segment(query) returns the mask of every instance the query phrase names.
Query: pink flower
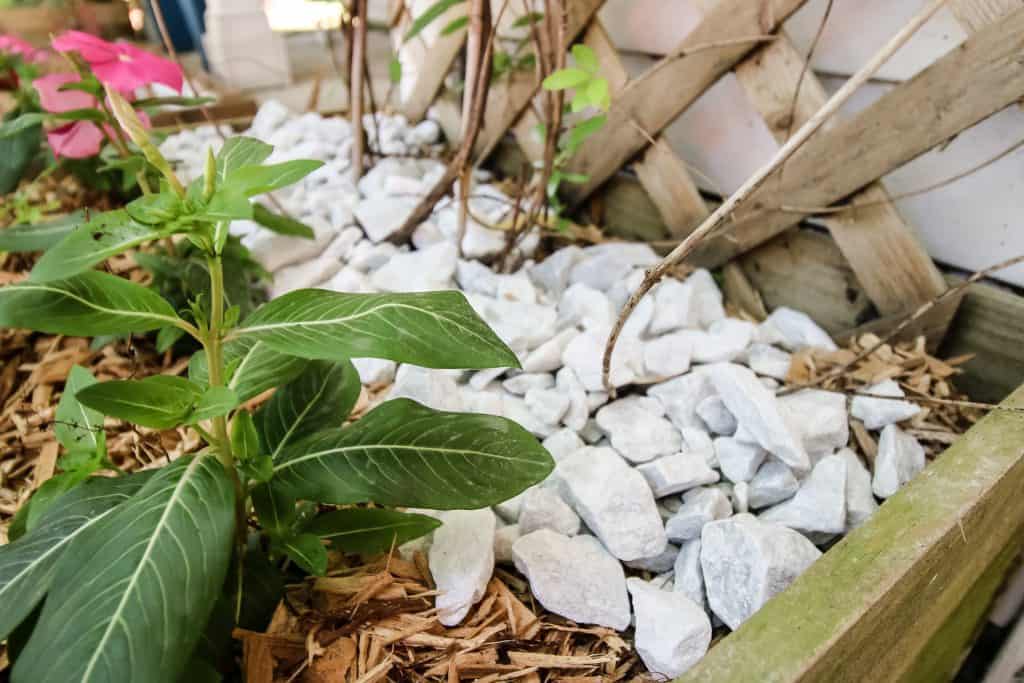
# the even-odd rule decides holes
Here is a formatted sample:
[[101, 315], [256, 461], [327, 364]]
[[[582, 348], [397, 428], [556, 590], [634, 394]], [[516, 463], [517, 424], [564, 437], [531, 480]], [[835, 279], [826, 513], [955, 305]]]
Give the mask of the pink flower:
[[55, 156], [76, 159], [86, 158], [97, 155], [100, 151], [104, 137], [103, 133], [97, 125], [88, 121], [74, 121], [62, 125], [47, 132], [47, 140]]
[[28, 62], [37, 62], [45, 59], [45, 51], [36, 48], [26, 41], [15, 36], [0, 34], [0, 52], [11, 54], [18, 55]]
[[91, 94], [78, 90], [59, 90], [66, 84], [80, 81], [80, 75], [72, 73], [57, 73], [34, 79], [33, 84], [39, 94], [41, 107], [47, 111], [57, 113], [70, 111], [76, 109], [93, 108], [97, 107], [97, 101]]
[[179, 67], [173, 62], [157, 56], [126, 43], [111, 43], [89, 34], [78, 31], [67, 31], [52, 41], [53, 49], [62, 52], [77, 52], [88, 63], [99, 80], [123, 92], [131, 92], [142, 86], [154, 83], [161, 83], [180, 93], [184, 77]]
[[[56, 157], [83, 158], [98, 154], [103, 142], [105, 129], [107, 137], [113, 137], [117, 133], [108, 125], [104, 124], [104, 131], [96, 123], [89, 121], [71, 121], [47, 131], [47, 139]], [[58, 73], [36, 79], [33, 84], [38, 91], [42, 108], [53, 113], [60, 113], [80, 109], [98, 109], [98, 102], [91, 94], [78, 90], [59, 90], [65, 84], [80, 81], [79, 75], [71, 73]], [[139, 118], [148, 129], [150, 122], [144, 112], [138, 112]]]

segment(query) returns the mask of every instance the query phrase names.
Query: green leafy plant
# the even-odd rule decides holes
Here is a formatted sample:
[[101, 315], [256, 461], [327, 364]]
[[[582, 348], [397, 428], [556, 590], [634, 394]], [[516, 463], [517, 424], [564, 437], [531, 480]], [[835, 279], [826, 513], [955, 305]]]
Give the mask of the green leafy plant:
[[[562, 182], [582, 183], [587, 181], [587, 176], [566, 171], [565, 166], [586, 140], [603, 128], [607, 119], [607, 112], [610, 106], [610, 93], [608, 81], [601, 76], [597, 57], [591, 48], [582, 44], [576, 44], [570, 49], [575, 65], [554, 71], [542, 83], [543, 88], [550, 91], [572, 91], [573, 95], [567, 107], [568, 113], [577, 114], [590, 111], [595, 113], [575, 120], [558, 138], [558, 150], [546, 188], [547, 199], [559, 222], [564, 206], [558, 194]], [[538, 132], [542, 136], [547, 132], [542, 130]]]
[[[44, 254], [27, 281], [0, 288], [0, 325], [68, 335], [115, 335], [170, 329], [189, 336], [203, 349], [191, 359], [188, 377], [166, 376], [99, 382], [80, 367], [69, 376], [54, 427], [65, 450], [51, 496], [40, 490], [29, 502], [18, 539], [0, 550], [0, 640], [12, 635], [13, 683], [60, 681], [176, 681], [186, 670], [209, 669], [219, 658], [213, 643], [260, 611], [251, 601], [261, 595], [278, 598], [283, 562], [317, 575], [327, 569], [327, 545], [348, 552], [379, 553], [435, 528], [436, 520], [394, 508], [477, 508], [503, 501], [548, 476], [554, 463], [538, 441], [516, 423], [496, 416], [435, 411], [405, 398], [386, 402], [344, 427], [361, 389], [353, 357], [377, 357], [434, 368], [486, 368], [518, 365], [516, 357], [477, 316], [460, 293], [350, 294], [312, 289], [294, 291], [242, 316], [240, 305], [226, 305], [223, 262], [230, 221], [254, 217], [252, 196], [294, 183], [321, 165], [314, 160], [265, 165], [271, 147], [251, 138], [233, 138], [207, 163], [205, 175], [184, 187], [150, 142], [125, 101], [111, 93], [112, 112], [164, 179], [161, 190], [74, 228]], [[93, 268], [106, 258], [142, 244], [181, 234], [205, 257], [210, 288], [182, 310], [152, 290]], [[187, 424], [203, 438], [204, 447], [159, 469], [110, 477], [89, 476], [99, 469], [110, 470], [100, 426], [105, 415], [160, 430]], [[273, 397], [254, 413], [240, 406], [273, 386]]]

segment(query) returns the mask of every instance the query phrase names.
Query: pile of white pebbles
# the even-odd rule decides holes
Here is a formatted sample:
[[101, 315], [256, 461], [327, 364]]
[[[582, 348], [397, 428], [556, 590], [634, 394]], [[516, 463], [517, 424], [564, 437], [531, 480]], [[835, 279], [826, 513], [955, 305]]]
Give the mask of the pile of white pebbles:
[[[349, 176], [350, 127], [344, 119], [291, 114], [280, 103], [265, 103], [247, 134], [274, 144], [273, 162], [297, 158], [323, 159], [325, 165], [299, 185], [277, 195], [287, 209], [316, 230], [314, 241], [282, 236], [243, 221], [232, 228], [274, 276], [273, 295], [308, 286], [348, 292], [389, 292], [461, 289], [475, 309], [519, 356], [523, 370], [442, 371], [372, 359], [355, 360], [364, 383], [394, 382], [388, 398], [410, 397], [436, 409], [485, 412], [512, 418], [541, 439], [558, 464], [551, 478], [491, 510], [431, 512], [445, 523], [433, 535], [402, 548], [426, 550], [439, 593], [436, 603], [442, 624], [457, 625], [483, 595], [496, 563], [515, 564], [544, 608], [574, 621], [622, 630], [634, 625], [636, 647], [649, 671], [671, 677], [686, 671], [707, 652], [714, 624], [735, 629], [821, 556], [820, 547], [859, 525], [925, 465], [925, 450], [897, 425], [920, 410], [907, 401], [856, 397], [849, 406], [845, 396], [813, 389], [776, 397], [793, 352], [808, 347], [836, 348], [830, 337], [805, 314], [781, 307], [760, 325], [727, 316], [713, 275], [700, 269], [684, 281], [665, 280], [641, 303], [626, 326], [615, 354], [611, 379], [622, 397], [610, 402], [601, 382], [602, 349], [618, 310], [658, 258], [646, 244], [622, 243], [564, 247], [537, 264], [529, 259], [539, 240], [532, 234], [521, 247], [525, 265], [515, 274], [499, 274], [480, 262], [501, 252], [505, 235], [470, 219], [461, 259], [456, 248], [456, 201], [444, 199], [406, 247], [386, 242], [443, 171], [442, 163], [426, 158], [440, 145], [440, 128], [431, 120], [412, 126], [396, 115], [366, 121], [372, 147], [388, 154], [354, 185]], [[212, 128], [200, 128], [169, 137], [160, 148], [188, 179], [202, 173], [206, 146], [220, 144]], [[480, 173], [471, 194], [471, 215], [496, 224], [511, 210], [511, 202]], [[873, 473], [848, 445], [850, 415], [881, 435]], [[895, 381], [871, 387], [871, 393], [902, 397]]]

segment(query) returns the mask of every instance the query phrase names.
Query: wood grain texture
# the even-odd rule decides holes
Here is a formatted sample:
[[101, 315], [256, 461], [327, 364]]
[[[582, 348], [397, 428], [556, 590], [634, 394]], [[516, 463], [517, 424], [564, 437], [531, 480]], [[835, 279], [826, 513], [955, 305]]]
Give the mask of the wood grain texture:
[[[814, 681], [845, 682], [918, 680], [920, 659], [990, 566], [1002, 556], [1008, 546], [1019, 547], [1024, 520], [1024, 449], [1024, 419], [1017, 413], [993, 411], [938, 458], [922, 474], [884, 504], [869, 521], [834, 546], [797, 581], [716, 646], [678, 682], [715, 681]], [[1006, 400], [1005, 405], [1024, 408], [1023, 387]]]
[[[941, 275], [911, 227], [904, 221], [893, 204], [887, 203], [888, 195], [881, 183], [873, 183], [848, 201], [876, 203], [869, 207], [824, 218], [821, 222], [829, 229], [871, 300], [883, 315], [907, 311], [939, 295], [946, 288]], [[761, 48], [737, 67], [735, 73], [748, 98], [763, 117], [776, 140], [782, 144], [789, 132], [804, 124], [827, 101], [827, 95], [815, 75], [806, 68], [806, 62], [784, 33], [779, 39]], [[949, 321], [951, 307], [944, 307], [942, 313], [945, 324]], [[800, 89], [794, 105], [798, 84]]]
[[589, 175], [589, 182], [566, 188], [566, 199], [576, 205], [602, 184], [625, 163], [649, 144], [650, 139], [658, 134], [725, 72], [758, 44], [753, 38], [769, 33], [802, 4], [804, 0], [768, 0], [761, 2], [746, 0], [721, 0], [673, 52], [626, 86], [614, 101], [608, 115], [608, 123], [601, 132], [585, 142], [570, 163], [570, 171]]
[[909, 81], [897, 87], [852, 118], [814, 136], [785, 165], [783, 175], [775, 174], [738, 209], [724, 230], [725, 234], [706, 243], [694, 258], [703, 265], [718, 265], [766, 240], [800, 221], [804, 214], [779, 209], [781, 203], [793, 207], [828, 205], [848, 196], [970, 126], [1013, 103], [1024, 94], [1024, 69], [1018, 56], [1024, 51], [1024, 8], [971, 36], [962, 44]]
[[949, 7], [956, 19], [967, 31], [972, 32], [991, 24], [1011, 12], [1024, 6], [1023, 0], [950, 0]]
[[[474, 159], [482, 160], [489, 156], [504, 135], [518, 119], [539, 89], [536, 74], [530, 72], [512, 71], [491, 87], [483, 124], [474, 149]], [[572, 42], [587, 25], [598, 10], [604, 4], [604, 0], [574, 0], [566, 3], [567, 13], [567, 41]]]
[[[419, 65], [412, 89], [402, 96], [399, 105], [399, 111], [411, 122], [418, 122], [422, 119], [437, 95], [450, 68], [466, 41], [467, 29], [463, 27], [447, 35], [438, 35], [429, 45], [420, 37], [415, 38], [400, 49]], [[465, 8], [461, 5], [456, 5], [434, 20], [438, 27], [444, 27], [453, 20], [465, 14]], [[396, 31], [396, 40], [401, 40], [412, 21], [406, 21], [401, 23]]]

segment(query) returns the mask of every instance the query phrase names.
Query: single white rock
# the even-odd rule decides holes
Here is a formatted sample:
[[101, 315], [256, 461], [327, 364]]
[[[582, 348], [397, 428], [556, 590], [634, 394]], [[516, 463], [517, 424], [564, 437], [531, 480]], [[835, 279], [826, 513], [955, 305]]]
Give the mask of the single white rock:
[[569, 287], [562, 295], [558, 305], [558, 323], [560, 327], [565, 327], [579, 325], [586, 329], [606, 329], [611, 326], [615, 316], [611, 302], [604, 293], [580, 282]]
[[625, 630], [630, 625], [630, 608], [624, 572], [621, 565], [594, 537], [586, 535], [565, 537], [546, 528], [523, 536], [512, 546], [516, 567], [529, 581], [534, 596], [548, 610], [579, 623], [595, 624], [619, 630]]
[[411, 239], [412, 244], [415, 249], [420, 250], [425, 249], [435, 244], [445, 241], [446, 239], [444, 235], [433, 221], [428, 220], [420, 224], [413, 232]]
[[780, 402], [788, 414], [789, 422], [800, 432], [805, 450], [810, 454], [831, 453], [838, 449], [846, 446], [849, 439], [849, 425], [846, 398], [843, 394], [813, 389], [804, 389], [781, 398]]
[[454, 246], [448, 243], [439, 243], [424, 250], [394, 254], [387, 263], [371, 274], [371, 282], [377, 289], [387, 292], [419, 292], [449, 289], [453, 287], [453, 279], [458, 257]]
[[[583, 439], [587, 439], [583, 432], [587, 425], [589, 417], [589, 409], [586, 390], [584, 386], [580, 381], [572, 368], [563, 366], [556, 374], [556, 389], [569, 398], [570, 406], [563, 419], [563, 423], [569, 428], [578, 432]], [[593, 422], [593, 429], [598, 429], [596, 422]], [[597, 439], [604, 434], [598, 431]]]
[[369, 273], [376, 270], [385, 264], [399, 251], [395, 244], [387, 243], [375, 244], [368, 240], [362, 240], [353, 246], [349, 253], [348, 265], [359, 270]]
[[652, 293], [654, 301], [654, 311], [647, 331], [653, 335], [658, 335], [684, 328], [697, 328], [701, 325], [700, 311], [694, 300], [694, 288], [692, 284], [687, 284], [673, 278], [669, 278], [664, 280], [655, 287]]
[[784, 380], [788, 373], [792, 358], [791, 354], [768, 344], [756, 343], [750, 346], [747, 352], [747, 365], [757, 374], [780, 380]]
[[[602, 376], [604, 351], [609, 331], [608, 329], [592, 329], [575, 336], [566, 346], [562, 355], [562, 363], [573, 370], [587, 391], [604, 391]], [[610, 377], [613, 386], [620, 387], [635, 382], [638, 368], [642, 371], [643, 357], [642, 342], [636, 338], [623, 336], [617, 345], [613, 354]]]
[[548, 422], [546, 417], [542, 419], [532, 410], [524, 398], [505, 393], [502, 397], [502, 415], [518, 424], [538, 438], [543, 439], [553, 434], [558, 429], [557, 424]]
[[601, 291], [607, 291], [617, 282], [626, 278], [635, 267], [642, 267], [656, 264], [660, 259], [648, 245], [641, 243], [616, 242], [592, 246], [583, 249], [583, 258], [570, 268], [569, 281], [572, 285], [581, 282]]
[[759, 509], [781, 502], [790, 498], [799, 490], [799, 483], [790, 468], [780, 461], [770, 457], [758, 470], [754, 477], [749, 481], [749, 503], [752, 508]]
[[530, 278], [550, 295], [555, 298], [561, 297], [562, 293], [568, 285], [570, 269], [583, 258], [583, 250], [574, 244], [554, 252], [538, 264], [529, 267], [527, 271]]
[[496, 522], [493, 512], [488, 508], [476, 510], [457, 510], [444, 512], [439, 516], [443, 524], [435, 532], [428, 556], [430, 569], [438, 592], [436, 603], [440, 623], [446, 626], [456, 626], [483, 596], [494, 569], [495, 562], [494, 541]]
[[492, 297], [497, 296], [498, 280], [498, 275], [490, 268], [475, 260], [458, 260], [456, 271], [456, 279], [462, 291], [481, 294]]
[[531, 389], [547, 389], [552, 388], [555, 384], [554, 378], [551, 374], [545, 373], [522, 373], [505, 380], [502, 384], [503, 388], [510, 393], [522, 396], [526, 395]]
[[756, 375], [746, 367], [733, 364], [722, 363], [706, 366], [714, 387], [731, 413], [736, 417], [738, 424], [744, 427], [758, 442], [763, 448], [784, 462], [797, 472], [807, 472], [810, 468], [810, 461], [799, 436], [784, 417], [776, 397], [758, 381]]
[[686, 336], [681, 334], [668, 334], [643, 343], [644, 372], [648, 376], [659, 378], [667, 378], [682, 374], [689, 370], [691, 362], [691, 354], [690, 343]]
[[721, 397], [717, 395], [713, 395], [704, 399], [697, 405], [696, 412], [711, 432], [715, 434], [727, 436], [733, 435], [738, 427], [736, 419], [725, 405]]
[[516, 353], [523, 354], [551, 339], [556, 333], [556, 313], [553, 307], [543, 305], [526, 303], [468, 293], [467, 299], [478, 315], [482, 317], [499, 337]]
[[702, 400], [715, 394], [715, 389], [707, 373], [702, 369], [695, 369], [684, 375], [649, 387], [647, 393], [660, 401], [668, 418], [680, 430], [690, 428], [705, 430], [706, 426], [696, 412], [697, 407]]
[[526, 274], [521, 271], [510, 275], [504, 274], [496, 276], [496, 287], [495, 296], [500, 299], [534, 304], [538, 302], [538, 291]]
[[709, 327], [714, 323], [725, 318], [725, 314], [722, 294], [710, 272], [705, 269], [698, 269], [689, 276], [685, 282], [694, 288], [693, 301], [698, 311], [698, 315], [701, 327]]
[[635, 468], [646, 478], [656, 498], [660, 498], [685, 491], [695, 487], [719, 482], [719, 474], [709, 467], [701, 452], [685, 451], [677, 454], [660, 457], [653, 461], [639, 465]]
[[656, 556], [664, 550], [667, 540], [652, 492], [643, 476], [632, 468], [611, 448], [584, 448], [558, 463], [556, 470], [562, 493], [586, 524], [601, 540], [610, 553], [624, 561]]
[[462, 409], [462, 403], [457, 384], [451, 374], [441, 371], [408, 364], [403, 364], [398, 367], [395, 377], [395, 381], [388, 395], [388, 399], [409, 398], [436, 410], [457, 411]]
[[282, 268], [274, 273], [273, 283], [270, 289], [271, 298], [276, 298], [298, 289], [309, 288], [322, 284], [331, 279], [342, 268], [342, 261], [327, 253], [311, 261]]
[[579, 333], [575, 328], [569, 328], [561, 331], [554, 337], [529, 352], [521, 362], [522, 368], [526, 373], [553, 372], [562, 367], [562, 356], [567, 346]]
[[852, 530], [866, 521], [879, 507], [872, 490], [872, 476], [857, 454], [849, 448], [843, 448], [836, 454], [847, 463], [846, 497], [847, 501], [847, 514], [846, 523], [847, 531]]
[[525, 491], [497, 504], [493, 508], [499, 517], [510, 524], [515, 524], [520, 516], [523, 501], [527, 492]]
[[756, 330], [756, 325], [747, 321], [730, 318], [723, 318], [711, 324], [707, 331], [695, 330], [685, 330], [677, 333], [689, 340], [691, 348], [691, 357], [693, 362], [702, 363], [713, 363], [733, 361], [743, 356], [750, 344]]
[[704, 610], [706, 602], [703, 576], [700, 562], [701, 542], [700, 537], [682, 542], [674, 566], [674, 591], [682, 593]]
[[398, 198], [390, 196], [381, 195], [376, 197], [366, 197], [356, 205], [353, 212], [355, 218], [370, 240], [375, 243], [379, 243], [392, 237], [402, 226], [416, 205], [416, 198]]
[[569, 428], [562, 428], [545, 439], [542, 444], [546, 450], [550, 453], [553, 459], [557, 462], [571, 455], [577, 451], [585, 447], [585, 445], [576, 432]]
[[710, 619], [703, 609], [681, 592], [671, 592], [659, 589], [638, 578], [627, 579], [627, 586], [631, 596], [636, 620], [635, 646], [644, 664], [650, 673], [671, 678], [682, 675], [703, 657], [709, 648], [712, 632]]
[[890, 424], [883, 429], [878, 443], [878, 452], [875, 459], [872, 486], [874, 494], [881, 498], [887, 498], [895, 494], [899, 488], [908, 482], [923, 470], [926, 464], [926, 456], [925, 451], [916, 438], [899, 429], [896, 425]]
[[854, 396], [851, 407], [851, 414], [856, 418], [861, 420], [868, 429], [875, 430], [906, 420], [920, 413], [920, 407], [908, 401], [894, 400], [905, 396], [901, 387], [893, 380], [889, 379], [877, 384], [865, 388], [865, 393], [894, 397], [894, 399], [877, 398], [866, 396]]
[[392, 382], [395, 378], [397, 369], [397, 364], [393, 361], [384, 359], [370, 358], [353, 358], [352, 362], [359, 374], [362, 384], [384, 384]]
[[541, 421], [556, 426], [560, 423], [570, 407], [570, 398], [554, 389], [542, 389], [534, 387], [528, 390], [524, 398], [525, 403], [532, 413]]
[[294, 236], [284, 235], [265, 229], [256, 230], [241, 240], [249, 250], [253, 257], [269, 271], [274, 272], [287, 265], [308, 261], [321, 253], [336, 234], [330, 226], [322, 222], [318, 221], [310, 224], [314, 231], [314, 239], [310, 240]]
[[609, 397], [607, 393], [602, 391], [596, 392], [587, 392], [587, 406], [590, 411], [594, 411], [608, 403]]
[[490, 368], [474, 372], [467, 384], [473, 389], [479, 391], [485, 389], [491, 382], [505, 374], [508, 368]]
[[711, 522], [704, 527], [701, 537], [701, 565], [709, 608], [733, 631], [757, 611], [772, 597], [784, 590], [822, 554], [807, 538], [797, 532], [782, 526], [763, 522], [748, 514], [740, 514], [728, 519]]
[[586, 419], [583, 426], [578, 433], [582, 440], [587, 444], [592, 445], [606, 438], [604, 433], [594, 419]]
[[366, 274], [359, 270], [345, 265], [338, 273], [337, 272], [325, 286], [325, 288], [331, 291], [349, 293], [372, 293], [376, 291], [369, 278]]
[[623, 564], [629, 568], [642, 571], [646, 571], [659, 574], [671, 571], [674, 566], [679, 547], [672, 544], [668, 544], [663, 551], [654, 557], [628, 561]]
[[[700, 452], [711, 450], [713, 455], [713, 440], [709, 433], [703, 428], [689, 427], [680, 428], [685, 450]], [[717, 466], [717, 459], [713, 458], [709, 465], [713, 467]]]
[[508, 524], [496, 529], [494, 540], [494, 553], [496, 563], [506, 564], [510, 564], [514, 563], [513, 547], [515, 543], [522, 535], [519, 528], [518, 524]]
[[846, 527], [847, 507], [846, 502], [847, 468], [845, 459], [837, 455], [831, 455], [822, 459], [813, 469], [793, 497], [761, 513], [759, 517], [763, 521], [782, 525], [807, 534], [813, 533], [832, 534], [842, 533]]
[[753, 479], [767, 454], [761, 446], [745, 442], [729, 437], [719, 437], [714, 440], [715, 453], [722, 473], [732, 482], [748, 482]]
[[729, 517], [733, 512], [732, 505], [727, 495], [721, 488], [712, 487], [691, 489], [683, 497], [683, 504], [675, 514], [666, 523], [665, 531], [670, 541], [680, 542], [700, 537], [702, 529], [707, 523]]
[[818, 348], [830, 351], [836, 351], [837, 347], [829, 335], [805, 313], [784, 306], [776, 309], [761, 324], [757, 334], [763, 342], [771, 344], [778, 344], [790, 351], [796, 351], [806, 348]]
[[523, 497], [518, 518], [518, 524], [522, 534], [528, 534], [539, 529], [550, 529], [566, 536], [573, 536], [580, 532], [580, 518], [566, 502], [553, 489], [541, 486], [534, 486], [527, 490]]
[[678, 452], [681, 447], [681, 437], [677, 429], [664, 417], [664, 409], [659, 401], [650, 397], [630, 396], [610, 403], [601, 408], [596, 415], [597, 424], [609, 435], [612, 446], [622, 455], [633, 463], [647, 462], [660, 456]]

